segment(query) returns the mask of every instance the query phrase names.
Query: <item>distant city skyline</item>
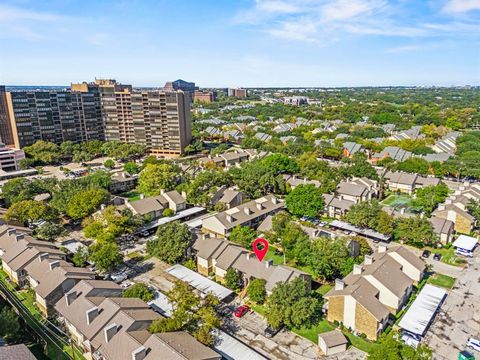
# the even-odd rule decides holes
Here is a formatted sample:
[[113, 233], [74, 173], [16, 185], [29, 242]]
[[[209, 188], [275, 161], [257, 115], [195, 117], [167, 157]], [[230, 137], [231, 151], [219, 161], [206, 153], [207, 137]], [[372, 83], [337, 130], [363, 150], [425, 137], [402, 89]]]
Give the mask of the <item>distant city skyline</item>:
[[332, 87], [357, 86], [447, 86], [480, 85], [480, 0], [257, 0], [221, 1], [217, 0], [195, 1], [86, 1], [47, 0], [40, 2], [29, 0], [0, 0], [0, 85], [51, 85], [66, 86], [72, 83], [110, 77], [135, 86], [159, 86], [178, 78], [194, 82], [201, 87]]

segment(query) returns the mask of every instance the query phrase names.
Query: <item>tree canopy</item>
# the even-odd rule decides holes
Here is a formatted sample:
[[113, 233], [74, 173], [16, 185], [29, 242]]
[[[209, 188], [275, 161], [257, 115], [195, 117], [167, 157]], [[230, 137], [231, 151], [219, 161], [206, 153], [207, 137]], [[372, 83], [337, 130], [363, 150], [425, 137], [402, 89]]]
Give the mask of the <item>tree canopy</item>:
[[161, 226], [158, 228], [155, 240], [150, 240], [147, 244], [147, 249], [148, 253], [168, 263], [172, 264], [180, 262], [186, 258], [186, 252], [192, 241], [192, 234], [186, 225], [182, 224], [178, 221], [174, 221]]

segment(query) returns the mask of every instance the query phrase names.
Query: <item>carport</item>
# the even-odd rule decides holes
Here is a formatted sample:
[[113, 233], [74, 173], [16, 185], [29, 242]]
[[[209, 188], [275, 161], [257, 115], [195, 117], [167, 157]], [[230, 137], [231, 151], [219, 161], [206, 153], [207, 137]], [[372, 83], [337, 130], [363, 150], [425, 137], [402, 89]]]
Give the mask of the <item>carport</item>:
[[446, 295], [446, 291], [445, 290], [430, 284], [426, 284], [416, 298], [401, 320], [398, 325], [402, 330], [402, 339], [406, 343], [416, 348], [421, 339], [425, 334], [429, 326], [434, 318]]
[[474, 249], [478, 242], [477, 238], [465, 235], [460, 235], [457, 240], [452, 244], [454, 248], [463, 250], [463, 251], [471, 253]]
[[170, 274], [176, 278], [185, 282], [202, 293], [204, 295], [211, 293], [215, 295], [220, 301], [222, 301], [229, 297], [233, 292], [229, 289], [209, 279], [198, 273], [187, 268], [180, 264], [177, 264], [165, 270], [166, 272]]

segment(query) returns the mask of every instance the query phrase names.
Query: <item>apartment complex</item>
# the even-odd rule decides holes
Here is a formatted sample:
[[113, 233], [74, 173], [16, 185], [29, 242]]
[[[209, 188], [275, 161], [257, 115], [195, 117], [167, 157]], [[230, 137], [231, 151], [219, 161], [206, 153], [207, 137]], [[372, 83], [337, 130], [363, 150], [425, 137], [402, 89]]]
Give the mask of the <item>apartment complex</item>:
[[210, 103], [215, 101], [216, 99], [216, 92], [214, 91], [209, 91], [195, 90], [194, 95], [194, 100], [195, 102], [199, 102]]
[[182, 154], [185, 148], [191, 142], [191, 128], [190, 95], [172, 86], [172, 91], [158, 90], [150, 90], [134, 91], [131, 85], [124, 85], [110, 79], [98, 79], [91, 83], [72, 84], [70, 89], [59, 91], [24, 91], [6, 92], [4, 87], [0, 87], [0, 139], [7, 145], [21, 148], [32, 144], [41, 139], [58, 144], [65, 141], [81, 142], [91, 140], [112, 140], [145, 145], [156, 155], [176, 156]]
[[4, 103], [0, 107], [0, 135], [5, 144], [21, 148], [32, 144], [39, 140], [43, 140], [58, 143], [69, 140], [79, 142], [97, 139], [104, 140], [104, 130], [101, 118], [100, 98], [98, 93], [84, 93], [66, 90], [62, 91], [39, 91], [35, 90], [7, 92], [0, 91], [0, 103]]
[[374, 254], [365, 256], [364, 264], [354, 266], [353, 272], [343, 279], [337, 279], [334, 288], [324, 296], [328, 303], [328, 312], [327, 319], [331, 322], [338, 321], [348, 328], [358, 333], [364, 333], [369, 340], [376, 340], [381, 332], [385, 329], [389, 320], [390, 314], [394, 315], [407, 303], [414, 285], [419, 283], [424, 275], [426, 267], [424, 262], [411, 252], [402, 246], [389, 247], [382, 243]]
[[245, 98], [249, 95], [248, 94], [246, 89], [238, 88], [228, 88], [227, 92], [229, 97], [244, 98]]
[[20, 169], [19, 165], [19, 161], [25, 158], [25, 154], [24, 154], [23, 150], [8, 147], [4, 144], [0, 142], [0, 172], [3, 171], [7, 172], [11, 171], [15, 171]]
[[100, 93], [101, 109], [101, 114], [105, 128], [105, 140], [119, 141], [144, 145], [148, 147], [153, 155], [169, 155], [173, 156], [182, 154], [185, 148], [191, 142], [191, 123], [190, 102], [187, 94], [182, 91], [176, 91], [173, 86], [171, 90], [151, 90], [133, 91], [131, 85], [120, 84], [113, 80], [96, 80], [95, 83], [72, 84], [72, 90], [84, 92]]

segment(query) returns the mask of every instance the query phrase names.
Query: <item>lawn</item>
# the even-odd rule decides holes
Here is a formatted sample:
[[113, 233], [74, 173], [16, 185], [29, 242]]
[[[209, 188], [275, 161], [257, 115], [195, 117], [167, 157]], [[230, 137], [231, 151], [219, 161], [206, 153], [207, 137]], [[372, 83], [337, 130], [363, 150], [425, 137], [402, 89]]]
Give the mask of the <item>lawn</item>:
[[268, 251], [265, 257], [266, 260], [273, 260], [274, 265], [283, 265], [284, 263], [284, 259], [283, 255], [276, 255], [275, 252], [277, 249], [277, 248], [271, 245], [268, 247]]
[[326, 283], [328, 284], [322, 284], [316, 291], [323, 296], [329, 291], [332, 289], [333, 285]]
[[383, 205], [394, 207], [403, 206], [408, 207], [412, 201], [412, 198], [406, 195], [397, 195], [391, 194], [393, 195], [390, 195], [382, 201], [381, 202], [382, 206]]
[[[309, 328], [298, 328], [292, 329], [292, 331], [305, 338], [308, 339], [316, 344], [318, 343], [318, 334], [333, 330], [335, 329], [334, 325], [330, 324], [327, 320], [323, 319], [316, 326]], [[374, 349], [379, 346], [379, 344], [368, 341], [362, 338], [356, 336], [346, 331], [343, 331], [343, 334], [348, 338], [350, 343], [355, 347], [365, 352], [370, 353]]]
[[451, 289], [453, 286], [456, 280], [456, 278], [441, 274], [434, 274], [428, 279], [428, 283], [429, 283], [436, 286], [442, 287], [447, 289]]
[[130, 191], [132, 192], [121, 193], [119, 196], [128, 198], [129, 201], [135, 201], [140, 199], [140, 193], [135, 191]]
[[424, 248], [434, 253], [438, 253], [442, 255], [440, 261], [450, 265], [457, 266], [462, 266], [465, 264], [465, 260], [461, 257], [455, 255], [455, 251], [453, 247], [449, 248], [439, 248], [428, 247]]

